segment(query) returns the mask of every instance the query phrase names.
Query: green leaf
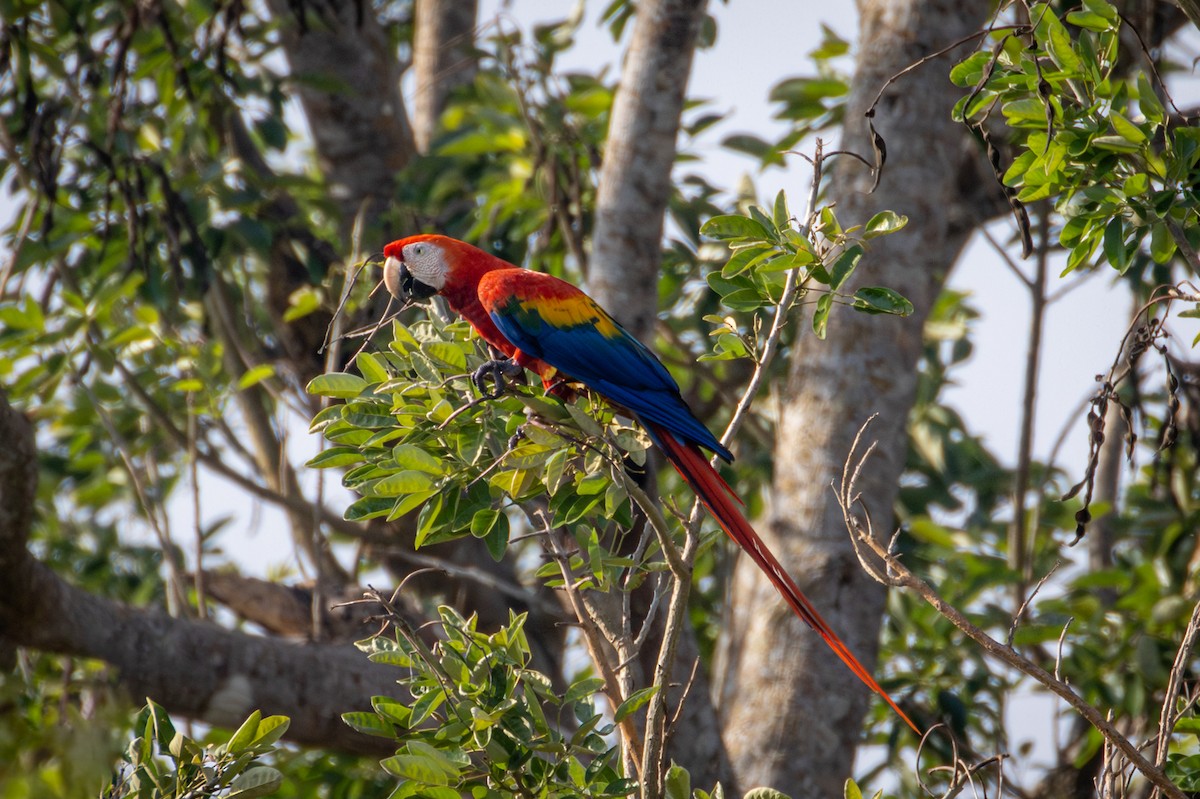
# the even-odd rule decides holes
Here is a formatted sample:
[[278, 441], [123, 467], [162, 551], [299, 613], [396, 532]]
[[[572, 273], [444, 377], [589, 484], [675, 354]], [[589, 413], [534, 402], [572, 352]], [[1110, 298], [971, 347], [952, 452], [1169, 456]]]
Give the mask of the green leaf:
[[434, 360], [454, 371], [460, 373], [466, 371], [466, 353], [461, 345], [455, 343], [434, 341], [425, 343], [421, 349]]
[[243, 390], [253, 386], [275, 375], [275, 367], [271, 364], [261, 364], [246, 371], [239, 379], [237, 383], [237, 389]]
[[312, 286], [305, 286], [293, 292], [289, 299], [289, 306], [283, 315], [283, 322], [288, 323], [304, 317], [320, 309], [322, 301], [320, 290]]
[[769, 245], [763, 244], [740, 248], [735, 250], [721, 272], [722, 277], [732, 278], [748, 270], [758, 264], [776, 255], [778, 251]]
[[1124, 139], [1135, 144], [1140, 144], [1146, 140], [1147, 136], [1140, 128], [1118, 112], [1114, 110], [1110, 114], [1110, 121], [1115, 131]]
[[569, 704], [583, 700], [593, 695], [604, 687], [604, 680], [597, 678], [584, 678], [573, 683], [569, 688], [563, 699], [564, 704]]
[[1069, 76], [1078, 76], [1082, 71], [1082, 63], [1079, 56], [1075, 53], [1070, 35], [1065, 26], [1052, 10], [1046, 10], [1042, 15], [1048, 39], [1047, 46], [1051, 57], [1058, 66]]
[[1146, 193], [1149, 188], [1149, 178], [1147, 174], [1139, 172], [1126, 178], [1122, 186], [1122, 191], [1126, 197], [1134, 197]]
[[725, 240], [730, 239], [755, 239], [767, 241], [771, 240], [771, 233], [759, 222], [746, 216], [736, 215], [722, 215], [710, 218], [701, 227], [700, 234], [713, 238]]
[[504, 515], [498, 510], [489, 508], [477, 511], [472, 517], [469, 529], [473, 537], [482, 538], [489, 534], [498, 521]]
[[1177, 721], [1173, 731], [1176, 734], [1191, 734], [1200, 736], [1200, 718], [1194, 717], [1184, 717]]
[[993, 57], [989, 51], [978, 51], [953, 67], [949, 74], [950, 81], [960, 88], [974, 87], [982, 78], [987, 65], [991, 62]]
[[389, 511], [386, 517], [386, 521], [393, 521], [409, 513], [422, 505], [431, 498], [439, 493], [440, 489], [435, 487], [425, 491], [420, 491], [401, 497]]
[[1154, 224], [1151, 231], [1150, 254], [1154, 261], [1159, 264], [1167, 264], [1176, 252], [1176, 244], [1166, 224], [1160, 221]]
[[1107, 20], [1103, 17], [1090, 11], [1072, 11], [1067, 14], [1066, 21], [1072, 25], [1089, 30], [1099, 32], [1107, 32], [1113, 28], [1112, 23]]
[[818, 299], [814, 311], [812, 321], [812, 325], [814, 332], [819, 339], [824, 340], [826, 336], [829, 314], [832, 307], [833, 295], [828, 293], [824, 293]]
[[1165, 118], [1164, 109], [1147, 77], [1144, 72], [1139, 72], [1137, 77], [1138, 99], [1138, 104], [1142, 113], [1149, 122], [1156, 125], [1161, 125]]
[[391, 723], [374, 712], [362, 711], [345, 712], [341, 716], [344, 723], [360, 733], [391, 739], [396, 739], [396, 732]]
[[587, 435], [591, 437], [602, 437], [603, 431], [599, 424], [585, 411], [579, 408], [576, 404], [572, 403], [565, 406], [568, 413], [574, 421], [577, 426]]
[[363, 351], [357, 355], [355, 361], [363, 377], [370, 383], [380, 383], [389, 379], [390, 375], [381, 357], [369, 352]]
[[692, 799], [692, 793], [689, 773], [681, 767], [672, 763], [664, 779], [664, 790], [666, 799]]
[[1001, 108], [1009, 124], [1015, 127], [1029, 127], [1031, 122], [1038, 127], [1044, 127], [1046, 118], [1045, 105], [1040, 100], [1031, 98], [1022, 98], [1005, 103]]
[[379, 764], [388, 772], [403, 779], [411, 780], [423, 786], [444, 786], [449, 784], [448, 776], [435, 760], [425, 757], [406, 754], [400, 754], [385, 759]]
[[253, 766], [235, 777], [230, 784], [231, 793], [226, 794], [227, 799], [255, 799], [273, 794], [283, 785], [283, 774], [272, 766]]
[[343, 517], [348, 521], [363, 521], [388, 515], [392, 510], [395, 503], [390, 498], [380, 497], [364, 497], [350, 504], [344, 512]]
[[1134, 143], [1122, 136], [1107, 135], [1103, 136], [1095, 137], [1092, 141], [1093, 146], [1098, 149], [1114, 152], [1130, 154], [1137, 153], [1141, 149], [1139, 145]]
[[785, 191], [780, 189], [776, 197], [773, 208], [773, 222], [776, 228], [781, 231], [788, 229], [791, 225], [790, 215], [788, 209]]
[[510, 536], [510, 524], [507, 515], [501, 513], [497, 521], [483, 539], [485, 545], [494, 561], [500, 562], [506, 554]]
[[257, 747], [266, 747], [274, 745], [286, 732], [290, 725], [290, 718], [280, 715], [273, 715], [260, 720], [253, 740], [250, 745]]
[[393, 458], [399, 468], [407, 470], [416, 470], [439, 476], [445, 474], [447, 469], [447, 462], [437, 458], [420, 446], [409, 444], [399, 444], [393, 450]]
[[626, 699], [620, 704], [614, 714], [614, 720], [618, 724], [649, 702], [658, 690], [658, 686], [653, 685], [648, 687], [635, 691]]
[[870, 239], [895, 232], [905, 227], [908, 221], [908, 217], [891, 211], [885, 210], [876, 214], [869, 220], [864, 229], [864, 239]]
[[434, 485], [432, 477], [426, 472], [413, 469], [407, 469], [364, 484], [359, 489], [363, 495], [377, 497], [395, 497], [429, 491]]
[[911, 302], [901, 295], [890, 288], [882, 287], [864, 287], [857, 290], [853, 296], [852, 306], [856, 309], [868, 313], [875, 314], [882, 313], [906, 316], [912, 313], [914, 309]]
[[376, 714], [391, 722], [407, 727], [411, 718], [411, 710], [404, 704], [390, 697], [384, 696], [373, 696], [371, 702]]
[[839, 256], [830, 269], [830, 280], [829, 285], [830, 289], [835, 291], [841, 287], [853, 272], [864, 253], [863, 248], [856, 244], [845, 249]]
[[775, 789], [763, 787], [759, 787], [749, 791], [744, 795], [744, 799], [790, 799], [789, 796]]
[[1103, 247], [1104, 253], [1111, 266], [1123, 273], [1128, 267], [1127, 253], [1125, 248], [1123, 226], [1120, 218], [1116, 217], [1110, 220], [1105, 229], [1103, 239]]
[[721, 143], [726, 148], [752, 156], [765, 164], [772, 163], [782, 165], [783, 161], [775, 146], [760, 137], [749, 134], [735, 134], [726, 137]]
[[363, 455], [359, 450], [351, 447], [330, 447], [320, 452], [305, 464], [310, 468], [331, 468], [351, 465], [363, 462]]
[[306, 389], [309, 394], [346, 399], [358, 397], [367, 386], [367, 382], [360, 376], [347, 373], [335, 372], [316, 376], [310, 381]]
[[225, 752], [237, 755], [250, 747], [257, 735], [258, 727], [262, 717], [260, 710], [254, 710], [242, 724], [223, 748]]
[[844, 799], [863, 799], [861, 791], [853, 779], [847, 779], [844, 788]]

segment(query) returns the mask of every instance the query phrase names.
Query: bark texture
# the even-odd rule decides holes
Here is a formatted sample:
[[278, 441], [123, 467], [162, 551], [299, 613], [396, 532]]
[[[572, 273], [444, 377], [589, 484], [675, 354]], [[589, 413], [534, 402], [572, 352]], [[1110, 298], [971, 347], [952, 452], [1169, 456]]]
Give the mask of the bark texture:
[[671, 190], [671, 174], [688, 78], [701, 24], [705, 17], [707, 0], [653, 0], [638, 4], [636, 20], [614, 103], [597, 193], [593, 247], [588, 283], [591, 293], [635, 335], [644, 340], [652, 333], [657, 311], [656, 291], [665, 211]]
[[450, 92], [455, 88], [470, 82], [475, 75], [474, 36], [477, 13], [477, 0], [418, 0], [416, 4], [414, 51], [416, 87], [413, 99], [413, 127], [417, 146], [422, 152], [427, 151]]
[[293, 5], [285, 0], [268, 0], [272, 15], [281, 21], [281, 38], [313, 136], [318, 160], [345, 225], [350, 225], [363, 208], [368, 231], [393, 198], [395, 175], [410, 161], [416, 151], [412, 130], [400, 92], [401, 69], [392, 44], [369, 4], [328, 2], [304, 3], [293, 14]]
[[143, 611], [98, 597], [70, 585], [33, 557], [26, 546], [33, 516], [38, 468], [32, 425], [0, 395], [0, 438], [9, 444], [0, 449], [0, 586], [0, 646], [9, 651], [14, 645], [103, 660], [114, 666], [131, 699], [154, 698], [171, 712], [234, 729], [252, 710], [291, 716], [288, 740], [363, 753], [388, 752], [386, 741], [354, 732], [341, 721], [341, 712], [371, 709], [370, 698], [376, 694], [395, 694], [395, 670], [371, 663], [351, 646], [305, 645], [229, 631], [208, 623], [170, 617], [159, 611]]
[[[707, 0], [655, 0], [639, 3], [615, 101], [599, 181], [592, 254], [588, 276], [589, 291], [642, 341], [652, 341], [657, 314], [657, 287], [665, 213], [672, 188], [671, 178], [687, 85], [700, 29], [706, 15]], [[720, 736], [720, 729], [706, 674], [698, 669], [667, 744], [668, 758], [689, 769], [694, 785], [710, 787], [718, 780], [731, 789], [734, 775]], [[671, 704], [678, 702], [700, 651], [691, 628], [683, 630], [677, 647]], [[651, 675], [659, 647], [664, 613], [659, 611], [656, 629], [642, 649], [641, 669]], [[645, 611], [649, 597], [639, 596], [634, 603]]]
[[[779, 428], [771, 519], [760, 532], [833, 627], [869, 667], [875, 660], [885, 592], [860, 570], [829, 485], [840, 474], [855, 432], [872, 412], [881, 414], [870, 432], [880, 443], [859, 484], [877, 530], [889, 531], [906, 449], [905, 423], [913, 402], [924, 318], [972, 229], [983, 217], [979, 204], [963, 205], [961, 185], [973, 183], [983, 157], [948, 115], [959, 92], [946, 79], [948, 59], [920, 68], [890, 89], [876, 111], [876, 124], [890, 155], [877, 192], [869, 194], [873, 178], [864, 167], [848, 160], [838, 163], [830, 197], [844, 226], [863, 223], [876, 211], [888, 208], [910, 217], [906, 231], [875, 241], [857, 274], [860, 283], [891, 286], [912, 300], [917, 312], [906, 320], [841, 311], [830, 320], [828, 341], [802, 335], [793, 350]], [[741, 787], [773, 786], [796, 798], [838, 796], [850, 771], [869, 695], [866, 689], [790, 612], [747, 558], [737, 567], [725, 642], [729, 660], [720, 682], [725, 738]], [[864, 113], [886, 80], [902, 68], [980, 27], [988, 6], [966, 0], [861, 0], [860, 48], [842, 147], [870, 157], [871, 145]]]

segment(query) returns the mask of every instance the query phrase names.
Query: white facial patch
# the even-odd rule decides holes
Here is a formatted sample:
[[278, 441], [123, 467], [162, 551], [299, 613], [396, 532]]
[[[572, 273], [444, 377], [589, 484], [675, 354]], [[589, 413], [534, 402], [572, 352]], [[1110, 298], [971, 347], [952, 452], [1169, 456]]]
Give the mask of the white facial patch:
[[[445, 286], [447, 269], [442, 249], [436, 245], [428, 242], [415, 242], [403, 247], [403, 261], [408, 270], [417, 281], [439, 291]], [[385, 277], [387, 272], [385, 263]]]
[[394, 257], [388, 257], [385, 261], [383, 269], [383, 279], [386, 288], [391, 295], [398, 298], [402, 297], [400, 282], [400, 270], [401, 264], [400, 260]]

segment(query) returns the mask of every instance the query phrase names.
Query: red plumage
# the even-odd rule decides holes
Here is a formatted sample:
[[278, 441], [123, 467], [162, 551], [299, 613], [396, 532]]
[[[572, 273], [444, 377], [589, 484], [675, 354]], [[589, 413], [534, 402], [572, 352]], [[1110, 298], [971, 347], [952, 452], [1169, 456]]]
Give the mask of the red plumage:
[[692, 413], [680, 395], [678, 385], [658, 359], [579, 288], [552, 276], [524, 270], [462, 242], [438, 235], [421, 235], [391, 243], [386, 247], [385, 280], [390, 288], [406, 285], [445, 297], [453, 310], [469, 321], [484, 340], [518, 364], [539, 374], [548, 388], [565, 378], [588, 386], [635, 415], [729, 537], [745, 551], [769, 579], [798, 617], [813, 629], [864, 684], [881, 697], [917, 734], [921, 732], [832, 630], [758, 536], [739, 508], [740, 500], [699, 449], [704, 446], [729, 461], [733, 456]]

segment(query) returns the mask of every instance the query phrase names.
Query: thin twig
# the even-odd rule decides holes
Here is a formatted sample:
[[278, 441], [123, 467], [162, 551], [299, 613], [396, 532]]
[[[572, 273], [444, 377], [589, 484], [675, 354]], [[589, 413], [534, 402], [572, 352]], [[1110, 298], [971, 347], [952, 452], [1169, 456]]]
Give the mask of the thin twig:
[[[844, 482], [835, 492], [848, 533], [868, 547], [887, 565], [891, 578], [888, 584], [900, 586], [916, 593], [956, 627], [979, 645], [985, 654], [1008, 665], [1033, 679], [1064, 700], [1109, 742], [1126, 757], [1135, 768], [1170, 799], [1186, 799], [1185, 795], [1158, 766], [1146, 759], [1135, 745], [1093, 706], [1076, 694], [1068, 685], [1012, 649], [997, 641], [973, 623], [960, 611], [940, 596], [929, 584], [912, 572], [875, 539], [866, 535], [862, 524], [852, 511], [861, 502], [852, 483]], [[859, 429], [851, 447], [848, 462], [856, 458], [869, 421]]]
[[1013, 647], [1014, 636], [1019, 626], [1020, 622], [1028, 607], [1052, 575], [1062, 566], [1064, 561], [1058, 560], [1054, 565], [1038, 582], [1033, 589], [1021, 604], [1013, 618], [1008, 635], [1007, 642], [1009, 647]]
[[[604, 642], [591, 616], [584, 605], [575, 584], [570, 565], [570, 558], [547, 522], [545, 526], [547, 534], [542, 538], [560, 568], [568, 601], [580, 623], [580, 628], [591, 658], [605, 683], [605, 692], [612, 706], [614, 712], [626, 698], [620, 691], [621, 681], [604, 648]], [[632, 762], [639, 777], [644, 774], [645, 761], [641, 755], [642, 739], [632, 716], [628, 716], [619, 723], [627, 757]]]
[[1032, 464], [1037, 393], [1046, 305], [1046, 285], [1049, 266], [1050, 238], [1050, 207], [1042, 202], [1039, 206], [1038, 233], [1034, 279], [1026, 281], [1030, 302], [1030, 326], [1027, 345], [1018, 453], [1012, 495], [1013, 517], [1008, 536], [1008, 565], [1018, 575], [1013, 587], [1014, 595], [1019, 602], [1032, 575], [1033, 552], [1036, 539], [1036, 522], [1033, 529], [1028, 529], [1028, 494]]
[[[1194, 608], [1171, 670], [1161, 710], [1155, 760], [1155, 764], [1160, 768], [1165, 764], [1172, 732], [1178, 717], [1174, 707], [1182, 686], [1190, 661], [1192, 651], [1200, 634], [1200, 601]], [[1155, 799], [1158, 790], [1151, 794], [1151, 799]]]
[[[770, 366], [777, 354], [782, 337], [799, 285], [800, 267], [788, 271], [781, 299], [775, 307], [771, 327], [752, 375], [721, 438], [721, 443], [728, 447], [735, 438], [746, 417]], [[821, 181], [824, 158], [822, 140], [818, 138], [815, 144], [814, 156], [811, 160], [813, 169], [803, 222], [799, 230], [800, 235], [806, 239], [810, 236], [815, 218], [815, 210]]]

